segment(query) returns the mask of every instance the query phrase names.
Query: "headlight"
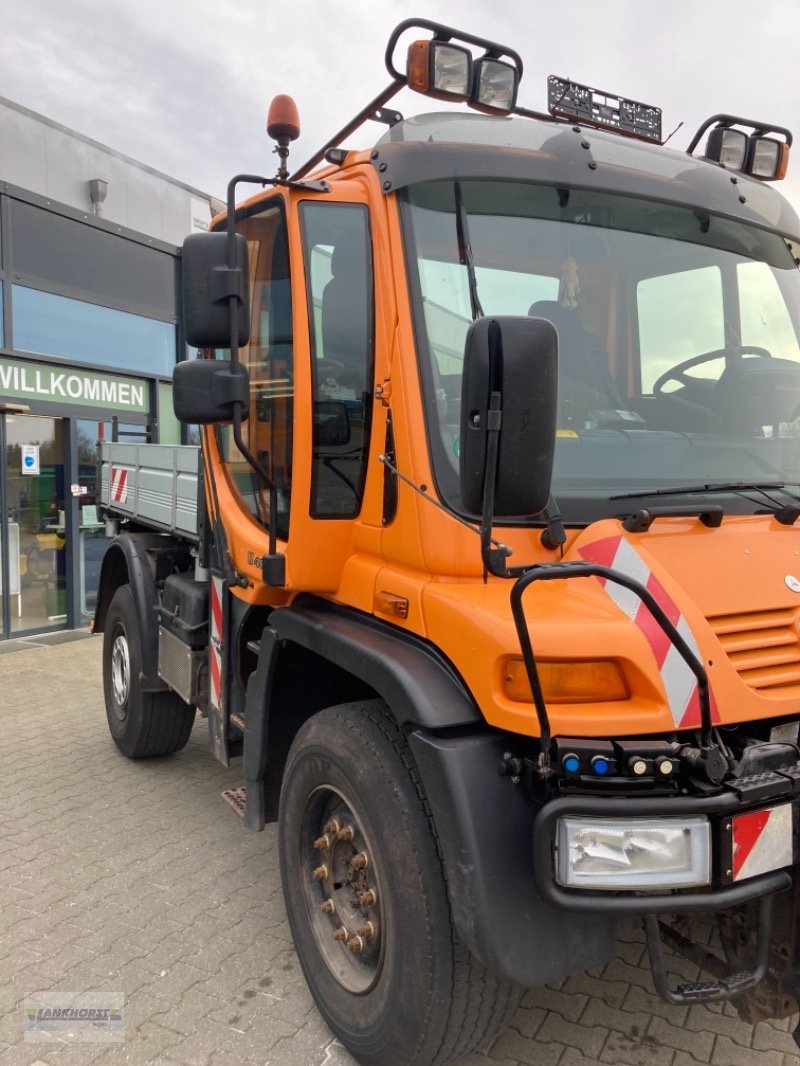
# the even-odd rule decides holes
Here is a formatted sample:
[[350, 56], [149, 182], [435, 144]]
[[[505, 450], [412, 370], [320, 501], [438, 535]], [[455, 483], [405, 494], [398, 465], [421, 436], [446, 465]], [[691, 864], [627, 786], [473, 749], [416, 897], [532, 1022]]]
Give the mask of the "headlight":
[[596, 890], [655, 890], [708, 885], [711, 879], [710, 823], [705, 817], [636, 819], [631, 820], [564, 817], [558, 823], [556, 842], [556, 879], [562, 885], [574, 888], [590, 888]]

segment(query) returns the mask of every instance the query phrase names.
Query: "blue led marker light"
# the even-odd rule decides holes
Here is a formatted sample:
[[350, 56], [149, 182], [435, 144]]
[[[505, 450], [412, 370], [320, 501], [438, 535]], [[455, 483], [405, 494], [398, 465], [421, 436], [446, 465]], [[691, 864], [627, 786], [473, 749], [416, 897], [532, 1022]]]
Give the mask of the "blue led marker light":
[[595, 755], [590, 762], [594, 773], [600, 776], [606, 775], [609, 772], [611, 765], [608, 759], [601, 755]]
[[566, 773], [571, 774], [579, 773], [580, 768], [580, 760], [577, 754], [571, 753], [566, 753], [562, 759], [562, 766]]

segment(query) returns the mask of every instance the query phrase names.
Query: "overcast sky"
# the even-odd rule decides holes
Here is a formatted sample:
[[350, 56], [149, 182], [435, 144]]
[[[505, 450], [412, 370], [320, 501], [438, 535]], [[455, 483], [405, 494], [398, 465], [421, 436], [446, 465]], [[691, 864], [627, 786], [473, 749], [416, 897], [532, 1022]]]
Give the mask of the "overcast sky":
[[[0, 94], [206, 192], [222, 197], [228, 177], [239, 171], [273, 174], [276, 164], [263, 128], [268, 102], [276, 92], [289, 92], [298, 103], [303, 131], [291, 157], [296, 167], [389, 82], [382, 59], [389, 32], [399, 22], [414, 15], [435, 19], [515, 47], [526, 63], [519, 103], [535, 109], [546, 109], [546, 76], [552, 73], [662, 107], [664, 134], [684, 123], [670, 144], [683, 149], [700, 123], [713, 113], [725, 112], [800, 129], [800, 4], [795, 0], [532, 0], [288, 0], [40, 0], [4, 4], [0, 68]], [[782, 189], [800, 210], [800, 147]], [[396, 103], [407, 115], [431, 109], [423, 98], [406, 93]], [[349, 143], [367, 146], [379, 137], [382, 128], [371, 124]]]

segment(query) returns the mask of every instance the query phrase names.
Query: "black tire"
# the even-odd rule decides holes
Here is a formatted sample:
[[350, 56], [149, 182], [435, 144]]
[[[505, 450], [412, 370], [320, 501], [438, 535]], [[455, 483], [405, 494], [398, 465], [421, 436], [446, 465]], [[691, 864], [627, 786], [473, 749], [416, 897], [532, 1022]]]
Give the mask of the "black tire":
[[111, 735], [118, 748], [129, 758], [139, 758], [171, 754], [183, 748], [189, 739], [196, 711], [172, 691], [142, 692], [141, 687], [142, 653], [138, 622], [132, 592], [126, 583], [117, 589], [109, 606], [104, 627], [103, 654], [103, 676], [106, 711]]
[[[492, 975], [459, 941], [452, 919], [435, 829], [410, 750], [383, 702], [371, 701], [326, 709], [310, 719], [298, 732], [288, 757], [281, 793], [279, 844], [282, 880], [289, 923], [304, 975], [317, 1005], [330, 1028], [360, 1063], [381, 1066], [439, 1064], [466, 1054], [504, 1027], [516, 1011], [522, 988]], [[347, 940], [334, 940], [334, 931], [346, 929]]]

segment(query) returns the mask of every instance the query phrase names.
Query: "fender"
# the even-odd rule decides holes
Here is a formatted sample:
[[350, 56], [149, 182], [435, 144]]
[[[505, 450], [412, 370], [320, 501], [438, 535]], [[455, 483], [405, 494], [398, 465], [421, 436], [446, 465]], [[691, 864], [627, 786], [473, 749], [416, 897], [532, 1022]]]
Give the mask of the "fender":
[[[535, 809], [528, 798], [497, 772], [509, 739], [488, 728], [476, 704], [456, 670], [442, 654], [426, 642], [364, 614], [306, 595], [271, 613], [252, 695], [249, 685], [244, 758], [247, 783], [247, 825], [258, 830], [264, 823], [262, 778], [283, 775], [268, 749], [270, 685], [283, 642], [294, 642], [352, 674], [383, 699], [407, 735], [439, 838], [455, 923], [463, 942], [492, 971], [526, 985], [536, 986], [606, 964], [613, 956], [615, 923], [612, 917], [578, 915], [553, 909], [538, 892], [534, 875], [533, 832]], [[341, 696], [334, 685], [329, 694], [332, 703]]]
[[484, 719], [463, 680], [448, 659], [435, 647], [424, 640], [363, 613], [307, 595], [300, 595], [287, 607], [273, 610], [269, 620], [279, 640], [294, 642], [330, 661], [370, 686], [387, 704], [402, 728], [417, 727], [434, 730], [483, 725]]
[[142, 656], [141, 686], [144, 691], [162, 691], [168, 688], [158, 675], [158, 618], [156, 610], [159, 601], [156, 580], [166, 575], [180, 561], [187, 565], [190, 558], [189, 550], [185, 545], [157, 533], [121, 533], [115, 538], [103, 558], [93, 628], [93, 632], [103, 632], [108, 608], [117, 588], [126, 583], [130, 585], [137, 616]]

